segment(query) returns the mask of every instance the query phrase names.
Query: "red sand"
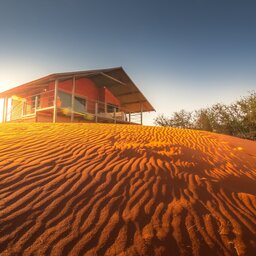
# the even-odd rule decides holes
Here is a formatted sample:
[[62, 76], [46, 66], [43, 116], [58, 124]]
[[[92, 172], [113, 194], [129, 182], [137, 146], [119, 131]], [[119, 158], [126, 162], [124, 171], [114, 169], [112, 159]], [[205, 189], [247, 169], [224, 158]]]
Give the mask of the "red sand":
[[166, 128], [118, 125], [90, 124], [0, 124], [0, 255], [160, 255], [256, 255], [256, 143], [227, 136], [198, 131]]

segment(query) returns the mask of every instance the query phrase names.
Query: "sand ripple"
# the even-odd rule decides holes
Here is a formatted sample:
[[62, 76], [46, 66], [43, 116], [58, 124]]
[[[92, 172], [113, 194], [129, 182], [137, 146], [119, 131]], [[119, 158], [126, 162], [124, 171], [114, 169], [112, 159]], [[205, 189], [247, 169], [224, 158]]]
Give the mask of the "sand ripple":
[[230, 137], [205, 132], [168, 128], [116, 125], [92, 124], [5, 124], [0, 126], [0, 255], [160, 255], [256, 255], [256, 143]]

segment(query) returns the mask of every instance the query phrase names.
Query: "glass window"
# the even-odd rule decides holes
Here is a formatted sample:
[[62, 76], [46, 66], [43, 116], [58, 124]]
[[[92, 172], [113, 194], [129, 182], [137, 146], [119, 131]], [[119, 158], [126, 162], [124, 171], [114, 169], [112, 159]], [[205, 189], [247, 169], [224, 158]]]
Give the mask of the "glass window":
[[[60, 91], [58, 92], [58, 96], [60, 103], [60, 107], [63, 108], [71, 108], [72, 106], [72, 95], [68, 93], [62, 92], [64, 91]], [[84, 113], [86, 112], [86, 100], [87, 99], [76, 96], [74, 98], [74, 110], [75, 112]]]
[[37, 96], [32, 96], [31, 101], [32, 99], [32, 109], [34, 109], [35, 107], [36, 101], [37, 103], [36, 109], [37, 108], [40, 108], [40, 95], [35, 95]]
[[84, 113], [86, 112], [86, 99], [75, 96], [74, 106], [74, 110], [75, 112]]
[[113, 113], [114, 111], [118, 112], [118, 106], [116, 105], [109, 105], [108, 103], [107, 108], [107, 112], [109, 113]]
[[58, 91], [58, 96], [60, 101], [59, 103], [61, 108], [71, 108], [72, 104], [72, 98], [71, 94], [60, 91]]

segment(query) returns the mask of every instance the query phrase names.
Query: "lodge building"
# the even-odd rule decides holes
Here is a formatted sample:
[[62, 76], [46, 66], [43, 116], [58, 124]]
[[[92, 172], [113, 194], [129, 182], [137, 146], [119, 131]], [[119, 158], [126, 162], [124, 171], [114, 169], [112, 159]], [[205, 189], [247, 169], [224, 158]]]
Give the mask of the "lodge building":
[[73, 72], [57, 73], [32, 81], [0, 93], [0, 98], [2, 98], [3, 105], [2, 122], [103, 122], [126, 123], [137, 123], [142, 124], [143, 120], [143, 112], [156, 111], [138, 88], [129, 77], [122, 67], [115, 68], [94, 70]]

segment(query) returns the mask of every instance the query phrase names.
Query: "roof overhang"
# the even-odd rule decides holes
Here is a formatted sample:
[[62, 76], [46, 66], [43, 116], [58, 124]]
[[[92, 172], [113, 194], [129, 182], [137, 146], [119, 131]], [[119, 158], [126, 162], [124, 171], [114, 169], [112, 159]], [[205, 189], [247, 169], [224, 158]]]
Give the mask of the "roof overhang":
[[156, 111], [146, 98], [129, 77], [122, 67], [116, 68], [85, 71], [71, 72], [51, 74], [51, 75], [41, 78], [0, 93], [0, 98], [6, 97], [10, 97], [13, 95], [20, 95], [25, 94], [32, 89], [34, 90], [39, 89], [45, 86], [50, 82], [57, 80], [64, 80], [71, 79], [74, 77], [77, 79], [87, 77], [94, 81], [98, 87], [105, 86], [120, 102], [122, 107], [131, 113], [143, 111], [143, 112]]

